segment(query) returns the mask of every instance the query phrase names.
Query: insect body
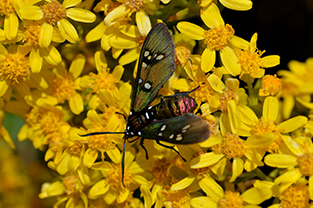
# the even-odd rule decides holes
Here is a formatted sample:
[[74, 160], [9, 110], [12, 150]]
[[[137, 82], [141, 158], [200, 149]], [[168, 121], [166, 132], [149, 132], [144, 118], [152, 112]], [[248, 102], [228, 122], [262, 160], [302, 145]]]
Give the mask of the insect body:
[[140, 144], [146, 152], [146, 157], [148, 158], [147, 151], [143, 144], [144, 139], [153, 139], [162, 146], [172, 149], [178, 153], [173, 147], [162, 144], [160, 141], [163, 141], [175, 144], [188, 144], [197, 143], [206, 140], [210, 134], [208, 125], [204, 120], [192, 113], [197, 106], [195, 101], [187, 95], [197, 89], [197, 88], [189, 92], [181, 93], [171, 96], [166, 97], [158, 104], [154, 106], [149, 106], [156, 96], [158, 92], [163, 85], [172, 75], [175, 69], [174, 58], [174, 45], [172, 37], [164, 23], [157, 23], [149, 33], [144, 43], [140, 54], [137, 75], [132, 95], [131, 111], [127, 121], [126, 131], [122, 132], [94, 132], [81, 136], [86, 136], [104, 134], [124, 134], [124, 140], [122, 160], [122, 182], [124, 186], [124, 170], [125, 142], [136, 135], [141, 139]]

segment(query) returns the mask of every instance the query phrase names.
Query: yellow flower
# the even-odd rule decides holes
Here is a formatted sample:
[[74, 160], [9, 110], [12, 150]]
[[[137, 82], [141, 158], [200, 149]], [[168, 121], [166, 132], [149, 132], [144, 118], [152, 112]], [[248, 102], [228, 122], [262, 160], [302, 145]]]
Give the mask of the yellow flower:
[[3, 26], [5, 36], [8, 40], [12, 40], [16, 37], [18, 33], [19, 21], [16, 13], [16, 9], [14, 4], [14, 0], [4, 0], [0, 2], [0, 14], [1, 16], [5, 16]]
[[[23, 39], [24, 45], [19, 46], [19, 50], [26, 54], [30, 53], [29, 56], [29, 63], [32, 73], [39, 73], [43, 66], [43, 60], [46, 60], [49, 64], [54, 65], [58, 65], [62, 60], [61, 56], [58, 51], [54, 46], [49, 44], [44, 46], [40, 43], [41, 39], [47, 37], [43, 35], [44, 28], [39, 24], [33, 23], [25, 26], [24, 35]], [[61, 36], [61, 32], [56, 28], [53, 34], [52, 40], [56, 42], [63, 42], [65, 39]]]
[[259, 96], [273, 96], [277, 95], [280, 91], [282, 87], [282, 80], [278, 78], [277, 77], [276, 73], [274, 76], [270, 75], [265, 75], [262, 79], [262, 80], [259, 92]]
[[259, 78], [263, 77], [265, 72], [264, 68], [274, 67], [280, 63], [280, 57], [277, 55], [272, 55], [260, 58], [265, 52], [266, 51], [261, 51], [257, 49], [256, 43], [257, 39], [257, 33], [255, 33], [251, 38], [250, 43], [248, 46], [242, 45], [238, 45], [238, 47], [234, 50], [239, 62], [241, 68], [240, 77], [240, 79], [243, 75], [247, 74], [253, 78]]
[[0, 76], [0, 98], [9, 90], [10, 94], [13, 86], [20, 92], [23, 97], [29, 95], [30, 93], [29, 85], [35, 86], [37, 89], [47, 88], [48, 86], [46, 82], [41, 75], [35, 75], [31, 73], [29, 65], [29, 57], [14, 47], [11, 47], [9, 52], [4, 46], [0, 44], [0, 65], [1, 69]]
[[[67, 17], [75, 21], [86, 23], [91, 23], [95, 21], [96, 17], [93, 13], [87, 10], [80, 8], [69, 8], [75, 6], [81, 3], [81, 0], [76, 0], [72, 1], [70, 0], [66, 0], [61, 4], [55, 0], [46, 0], [45, 4], [41, 6], [26, 5], [21, 7], [19, 11], [20, 14], [23, 19], [32, 20], [37, 20], [43, 22], [39, 39], [39, 45], [44, 48], [49, 46], [53, 36], [53, 33], [61, 33], [62, 36], [70, 42], [73, 43], [78, 42], [79, 38], [78, 34], [75, 28], [67, 19]], [[56, 25], [60, 31], [55, 31]]]
[[81, 78], [79, 76], [84, 68], [85, 62], [85, 57], [79, 53], [74, 59], [68, 71], [62, 66], [60, 66], [54, 69], [53, 70], [54, 77], [49, 79], [50, 88], [51, 92], [51, 95], [57, 99], [58, 103], [64, 103], [67, 99], [69, 102], [69, 106], [72, 112], [77, 115], [81, 113], [84, 109], [83, 100], [80, 94], [75, 90], [79, 90], [79, 82]]
[[106, 203], [110, 205], [115, 202], [116, 204], [120, 204], [125, 203], [125, 201], [129, 199], [129, 195], [142, 184], [147, 185], [148, 181], [142, 175], [146, 170], [143, 169], [138, 162], [133, 161], [135, 157], [135, 150], [130, 147], [126, 149], [124, 165], [125, 170], [124, 175], [124, 180], [125, 188], [122, 184], [121, 169], [121, 154], [119, 153], [115, 158], [111, 158], [113, 161], [113, 163], [105, 162], [99, 162], [92, 165], [91, 168], [95, 170], [100, 170], [104, 178], [93, 185], [89, 191], [88, 196], [89, 199], [95, 199], [102, 198]]
[[265, 186], [257, 187], [256, 184], [260, 182], [255, 182], [255, 187], [245, 190], [241, 195], [239, 191], [232, 190], [228, 190], [224, 191], [222, 187], [212, 179], [206, 177], [203, 181], [203, 186], [201, 187], [208, 196], [201, 196], [193, 198], [190, 203], [192, 207], [219, 207], [223, 208], [232, 207], [258, 207], [260, 206], [255, 206], [260, 204], [264, 201], [272, 197], [273, 192], [270, 187]]
[[4, 139], [9, 146], [14, 149], [15, 149], [15, 147], [14, 142], [13, 142], [9, 133], [5, 127], [3, 126], [3, 122], [5, 115], [5, 111], [3, 110], [4, 104], [3, 100], [4, 99], [0, 98], [0, 136], [1, 140]]
[[62, 203], [66, 202], [65, 206], [70, 208], [79, 207], [81, 208], [88, 207], [89, 201], [85, 192], [87, 188], [94, 184], [97, 181], [101, 179], [98, 171], [90, 170], [89, 171], [81, 166], [75, 171], [70, 172], [64, 176], [62, 181], [57, 181], [53, 183], [44, 183], [42, 186], [41, 192], [38, 197], [42, 199], [55, 196], [59, 196], [58, 202], [53, 205], [57, 208]]
[[147, 22], [151, 22], [150, 21], [148, 14], [153, 15], [158, 10], [159, 4], [159, 0], [119, 0], [116, 4], [112, 5], [113, 8], [108, 9], [110, 10], [106, 15], [104, 21], [106, 25], [110, 26], [120, 21], [128, 19], [135, 11], [136, 15], [136, 24], [140, 27], [144, 27], [143, 23]]
[[[277, 125], [275, 123], [278, 113], [278, 102], [277, 98], [273, 97], [268, 97], [264, 100], [263, 109], [263, 115], [259, 120], [251, 109], [247, 107], [241, 107], [240, 115], [241, 119], [240, 133], [245, 136], [249, 136], [248, 138], [257, 143], [261, 143], [264, 142], [268, 144], [265, 147], [257, 148], [256, 151], [261, 155], [257, 158], [262, 159], [263, 155], [267, 152], [273, 153], [274, 152], [286, 152], [286, 145], [291, 144], [287, 143], [288, 137], [283, 135], [296, 130], [307, 123], [307, 118], [303, 116], [297, 116], [291, 119], [285, 121]], [[275, 141], [268, 145], [269, 138], [270, 134], [275, 134]]]
[[[311, 139], [307, 137], [298, 137], [293, 140], [289, 137], [285, 137], [284, 139], [287, 146], [290, 154], [281, 154], [275, 153], [267, 155], [264, 159], [266, 164], [272, 167], [283, 168], [288, 168], [285, 172], [274, 180], [275, 184], [280, 185], [279, 190], [281, 194], [284, 191], [293, 184], [295, 184], [300, 178], [304, 177], [308, 177], [309, 189], [309, 193], [313, 193], [313, 183], [312, 185], [313, 178], [313, 144]], [[312, 194], [310, 194], [311, 201], [313, 197]]]
[[192, 39], [199, 40], [204, 40], [206, 47], [203, 52], [201, 56], [201, 69], [205, 72], [212, 70], [216, 60], [216, 52], [220, 50], [220, 54], [223, 65], [231, 75], [235, 76], [240, 73], [240, 67], [238, 63], [238, 60], [231, 46], [233, 40], [236, 40], [240, 38], [234, 38], [234, 32], [233, 28], [229, 25], [224, 23], [224, 21], [221, 16], [218, 7], [213, 3], [201, 13], [201, 17], [205, 24], [212, 29], [208, 30], [205, 30], [198, 26], [194, 24], [187, 22], [179, 22], [177, 25], [178, 30], [184, 35]]
[[308, 58], [305, 63], [303, 63], [293, 60], [288, 63], [288, 68], [289, 66], [290, 71], [285, 70], [281, 70], [276, 73], [282, 77], [283, 82], [281, 96], [283, 99], [283, 103], [282, 101], [283, 106], [282, 110], [283, 116], [286, 119], [290, 117], [292, 111], [296, 105], [295, 104], [296, 101], [300, 103], [304, 107], [312, 109], [313, 107], [311, 100], [311, 96], [313, 92], [312, 90], [313, 88], [312, 84], [313, 74], [313, 58]]
[[[252, 7], [252, 1], [250, 0], [241, 0], [237, 1], [227, 0], [220, 0], [219, 2], [224, 6], [230, 9], [241, 11], [245, 11], [251, 9]], [[211, 0], [198, 0], [198, 4], [202, 7], [206, 7], [213, 3], [212, 2]]]

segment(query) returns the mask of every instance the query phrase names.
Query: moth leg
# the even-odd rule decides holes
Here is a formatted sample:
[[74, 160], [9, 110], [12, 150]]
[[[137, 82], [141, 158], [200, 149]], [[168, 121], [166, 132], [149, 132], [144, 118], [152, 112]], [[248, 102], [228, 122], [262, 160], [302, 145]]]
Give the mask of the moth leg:
[[165, 98], [168, 98], [181, 96], [188, 95], [193, 92], [197, 90], [200, 86], [201, 85], [198, 86], [190, 91], [178, 93], [173, 95], [165, 96], [161, 98], [161, 99], [163, 102]]
[[146, 156], [147, 161], [149, 158], [148, 159], [148, 154], [147, 150], [144, 145], [144, 143], [143, 145], [144, 139], [141, 139], [140, 144], [140, 146], [145, 150]]
[[115, 114], [122, 115], [125, 120], [127, 121], [127, 119], [125, 115], [119, 112], [115, 112]]
[[168, 146], [164, 144], [160, 143], [160, 141], [158, 140], [156, 140], [157, 144], [166, 148], [174, 150], [183, 160], [185, 163], [186, 161], [187, 160], [183, 157], [182, 156], [173, 146]]

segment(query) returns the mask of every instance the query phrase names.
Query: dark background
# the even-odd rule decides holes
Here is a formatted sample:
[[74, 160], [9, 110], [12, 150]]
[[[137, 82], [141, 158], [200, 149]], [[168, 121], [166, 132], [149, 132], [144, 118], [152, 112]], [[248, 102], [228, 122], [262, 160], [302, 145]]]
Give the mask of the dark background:
[[266, 74], [273, 74], [278, 70], [283, 69], [287, 69], [287, 65], [290, 60], [297, 60], [304, 63], [306, 59], [313, 56], [313, 0], [254, 0], [252, 9], [248, 11], [236, 11], [225, 8], [222, 12], [222, 16], [225, 22], [233, 26], [236, 35], [246, 40], [250, 41], [250, 39], [256, 31], [258, 34], [257, 46], [260, 51], [267, 50], [262, 56], [273, 55], [279, 55], [281, 58], [281, 64], [273, 68], [266, 69]]

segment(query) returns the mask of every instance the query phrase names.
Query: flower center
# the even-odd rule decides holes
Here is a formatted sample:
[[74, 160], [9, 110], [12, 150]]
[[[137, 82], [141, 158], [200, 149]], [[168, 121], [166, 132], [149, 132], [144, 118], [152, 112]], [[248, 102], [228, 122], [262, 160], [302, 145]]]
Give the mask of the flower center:
[[117, 84], [118, 80], [117, 81], [111, 73], [110, 75], [110, 69], [108, 68], [103, 68], [99, 70], [98, 74], [89, 73], [91, 74], [89, 75], [95, 79], [94, 82], [89, 86], [92, 88], [92, 92], [96, 92], [95, 93], [100, 91], [100, 89], [104, 89], [110, 92], [113, 92], [116, 87], [116, 82]]
[[211, 29], [204, 32], [204, 43], [208, 46], [206, 47], [212, 50], [212, 51], [216, 50], [220, 50], [227, 46], [229, 41], [234, 34], [234, 30], [233, 29], [230, 25], [226, 24], [226, 26], [222, 26], [222, 25], [215, 27], [211, 28]]
[[309, 192], [307, 187], [305, 186], [297, 185], [295, 186], [291, 186], [282, 193], [280, 197], [281, 202], [280, 203], [280, 207], [285, 208], [293, 207], [304, 208], [310, 207], [309, 199]]
[[0, 3], [0, 15], [2, 16], [6, 15], [10, 15], [11, 13], [15, 12], [14, 5], [14, 0], [1, 0]]
[[224, 155], [229, 159], [235, 159], [239, 157], [241, 157], [245, 154], [246, 146], [245, 146], [243, 141], [238, 135], [234, 134], [227, 133], [221, 144], [221, 150]]
[[163, 158], [154, 162], [154, 165], [152, 170], [151, 173], [154, 177], [153, 177], [156, 181], [160, 182], [164, 182], [164, 180], [168, 179], [167, 172], [168, 168], [171, 164], [164, 158]]
[[76, 157], [80, 157], [83, 146], [83, 144], [78, 141], [75, 141], [73, 145], [66, 150], [73, 156]]
[[56, 75], [56, 77], [50, 81], [51, 88], [53, 96], [57, 98], [59, 103], [62, 103], [75, 95], [77, 86], [74, 79], [73, 75], [65, 73], [61, 75]]
[[36, 24], [32, 24], [27, 26], [26, 27], [24, 32], [24, 36], [23, 43], [24, 41], [26, 46], [27, 45], [33, 46], [37, 48], [39, 44], [39, 37], [41, 29], [41, 26]]
[[180, 45], [180, 46], [175, 47], [175, 61], [176, 65], [181, 65], [183, 68], [190, 60], [190, 53], [191, 53], [189, 49], [188, 49], [184, 46]]
[[78, 193], [78, 191], [82, 189], [83, 187], [82, 183], [75, 177], [71, 176], [67, 176], [63, 179], [64, 189], [67, 195], [69, 195], [73, 194]]
[[6, 53], [1, 57], [0, 64], [0, 80], [10, 80], [13, 85], [25, 80], [28, 78], [30, 72], [29, 63], [29, 59], [23, 55], [19, 53], [9, 54], [11, 53]]
[[169, 190], [169, 187], [165, 186], [164, 187], [162, 191], [162, 194], [164, 198], [164, 202], [166, 202], [170, 203], [170, 207], [176, 208], [185, 207], [186, 207], [187, 203], [189, 202], [190, 196], [188, 192], [189, 191], [185, 189], [174, 191]]
[[269, 96], [269, 95], [273, 96], [277, 95], [280, 90], [281, 90], [282, 86], [282, 80], [278, 78], [277, 79], [276, 73], [274, 76], [270, 75], [266, 75], [262, 78], [261, 87], [260, 89], [265, 96]]
[[58, 21], [66, 17], [66, 9], [57, 1], [53, 0], [43, 6], [41, 6], [41, 9], [43, 13], [43, 16], [46, 22], [52, 25], [56, 25]]
[[125, 2], [125, 5], [129, 6], [131, 9], [132, 10], [140, 11], [144, 2], [143, 0], [129, 0]]
[[220, 208], [242, 208], [243, 206], [243, 200], [239, 193], [238, 192], [226, 191], [224, 196], [219, 202]]
[[307, 154], [306, 154], [299, 156], [297, 160], [298, 160], [299, 168], [300, 171], [303, 175], [311, 177], [313, 174], [313, 154], [309, 154], [311, 153]]

